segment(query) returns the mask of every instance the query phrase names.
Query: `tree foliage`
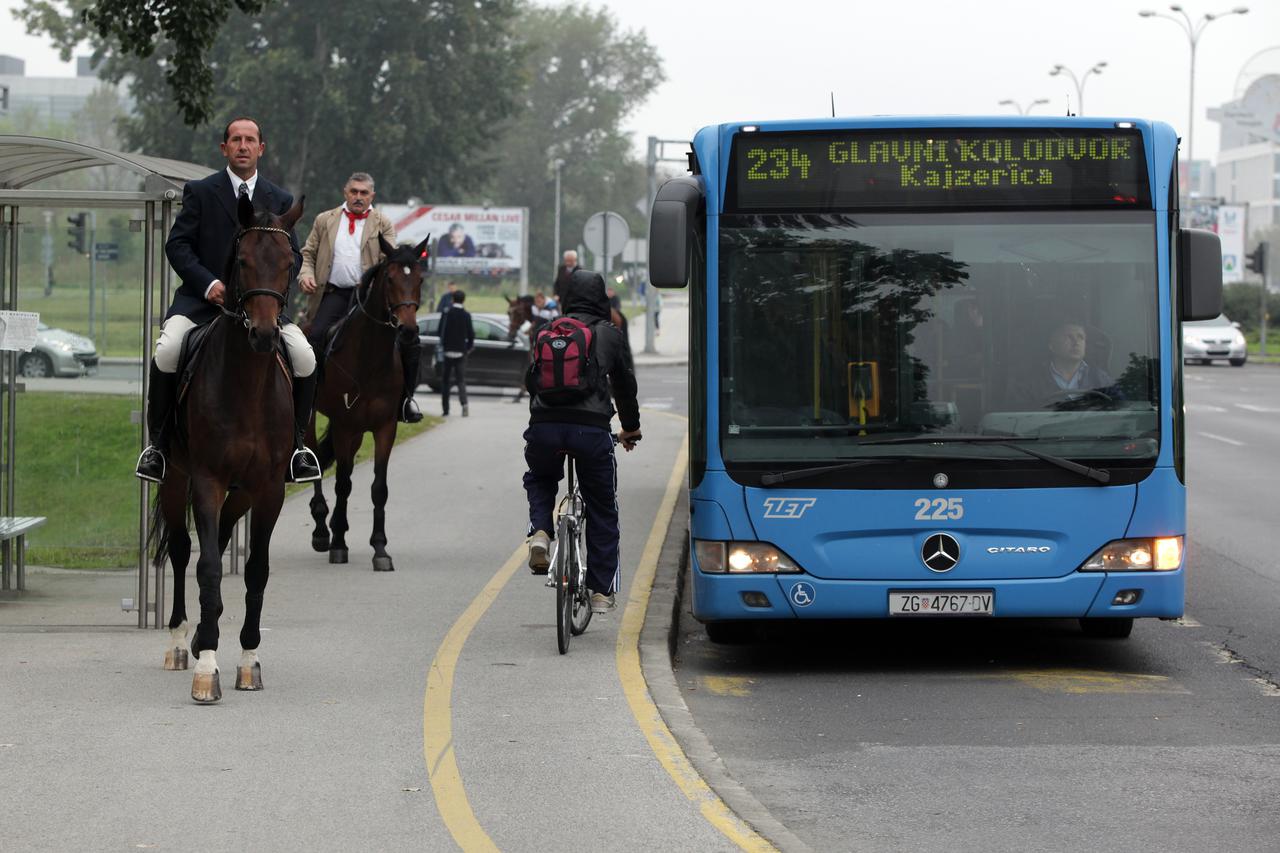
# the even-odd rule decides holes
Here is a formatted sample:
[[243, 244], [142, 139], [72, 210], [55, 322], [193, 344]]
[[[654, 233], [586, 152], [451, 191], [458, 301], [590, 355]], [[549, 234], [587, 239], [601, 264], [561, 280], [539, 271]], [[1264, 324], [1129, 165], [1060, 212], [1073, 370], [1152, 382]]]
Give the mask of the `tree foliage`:
[[562, 248], [577, 247], [587, 216], [600, 209], [614, 209], [628, 219], [634, 236], [648, 232], [637, 204], [647, 197], [645, 169], [635, 158], [631, 138], [622, 123], [664, 80], [661, 60], [643, 32], [621, 31], [609, 12], [572, 4], [556, 7], [524, 6], [517, 28], [526, 50], [524, 65], [528, 85], [521, 94], [518, 113], [500, 129], [498, 151], [501, 156], [489, 192], [496, 203], [529, 207], [531, 219], [530, 280], [548, 285], [558, 262], [554, 255], [554, 160], [562, 159]]
[[[96, 0], [92, 2], [75, 2], [69, 3], [77, 12], [81, 27], [76, 27], [77, 35], [83, 36], [87, 30], [95, 31], [102, 44], [111, 46], [122, 55], [149, 60], [159, 44], [165, 46], [161, 64], [172, 98], [187, 125], [197, 126], [210, 120], [213, 107], [214, 74], [206, 59], [206, 53], [234, 8], [245, 14], [257, 14], [268, 0]], [[56, 15], [59, 4], [40, 0], [29, 3], [21, 13], [28, 23]], [[64, 61], [75, 43], [61, 45]]]

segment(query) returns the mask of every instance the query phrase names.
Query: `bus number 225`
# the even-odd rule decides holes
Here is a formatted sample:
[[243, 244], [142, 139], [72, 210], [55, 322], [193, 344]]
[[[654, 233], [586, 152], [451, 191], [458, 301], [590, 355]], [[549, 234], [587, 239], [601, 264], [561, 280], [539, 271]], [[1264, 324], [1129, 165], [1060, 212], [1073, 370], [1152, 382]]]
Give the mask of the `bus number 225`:
[[935, 520], [958, 520], [964, 517], [963, 498], [951, 498], [947, 499], [939, 498], [932, 499], [921, 498], [914, 501], [916, 509], [915, 519], [924, 521]]
[[748, 157], [753, 161], [747, 172], [747, 180], [785, 180], [791, 177], [791, 169], [797, 169], [801, 179], [808, 179], [811, 162], [809, 156], [796, 148], [778, 148], [768, 149], [758, 147], [748, 150]]

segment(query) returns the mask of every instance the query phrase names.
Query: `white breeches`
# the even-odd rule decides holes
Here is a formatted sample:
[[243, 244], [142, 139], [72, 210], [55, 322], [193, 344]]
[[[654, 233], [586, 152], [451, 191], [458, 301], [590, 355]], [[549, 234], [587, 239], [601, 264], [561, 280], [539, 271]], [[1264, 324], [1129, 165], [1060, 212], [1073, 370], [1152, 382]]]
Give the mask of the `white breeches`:
[[[175, 315], [164, 322], [156, 347], [154, 359], [157, 366], [163, 373], [173, 373], [177, 372], [183, 339], [188, 332], [197, 325], [188, 318], [180, 315]], [[316, 363], [315, 354], [309, 342], [296, 324], [288, 323], [281, 327], [281, 334], [287, 348], [295, 377], [309, 377], [315, 371]]]

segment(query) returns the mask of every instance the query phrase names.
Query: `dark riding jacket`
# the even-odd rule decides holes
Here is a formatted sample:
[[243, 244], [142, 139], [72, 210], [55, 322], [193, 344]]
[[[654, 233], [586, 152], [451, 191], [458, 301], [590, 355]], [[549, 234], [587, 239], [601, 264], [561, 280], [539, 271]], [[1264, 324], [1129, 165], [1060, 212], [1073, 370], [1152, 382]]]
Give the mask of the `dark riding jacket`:
[[[218, 315], [219, 307], [204, 298], [209, 286], [216, 278], [226, 284], [226, 271], [235, 236], [239, 229], [236, 194], [225, 168], [201, 180], [185, 183], [182, 206], [165, 243], [166, 257], [182, 282], [165, 317], [184, 316], [199, 324], [207, 322]], [[259, 173], [252, 198], [255, 208], [281, 216], [292, 206], [294, 199], [287, 191], [271, 183]], [[301, 254], [296, 236], [291, 230], [289, 237], [294, 256], [291, 281], [296, 277], [301, 265]]]
[[599, 273], [579, 269], [574, 271], [566, 284], [562, 310], [564, 314], [592, 326], [594, 337], [591, 358], [594, 362], [598, 380], [588, 397], [576, 403], [556, 405], [543, 404], [535, 393], [530, 395], [530, 423], [570, 423], [609, 428], [616, 404], [622, 430], [633, 431], [640, 428], [636, 381], [631, 352], [620, 330], [610, 323], [610, 307], [603, 280]]

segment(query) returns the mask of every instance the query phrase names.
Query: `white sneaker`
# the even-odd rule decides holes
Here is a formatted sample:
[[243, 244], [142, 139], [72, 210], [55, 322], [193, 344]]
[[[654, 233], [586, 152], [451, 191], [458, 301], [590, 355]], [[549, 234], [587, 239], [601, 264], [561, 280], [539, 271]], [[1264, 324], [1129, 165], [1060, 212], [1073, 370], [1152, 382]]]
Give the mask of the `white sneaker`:
[[616, 601], [615, 594], [605, 594], [594, 591], [591, 595], [591, 612], [596, 615], [605, 614], [610, 612], [616, 609]]
[[549, 555], [550, 541], [549, 536], [546, 532], [539, 530], [534, 532], [528, 541], [528, 564], [532, 573], [538, 575], [544, 575], [548, 573], [550, 562]]

